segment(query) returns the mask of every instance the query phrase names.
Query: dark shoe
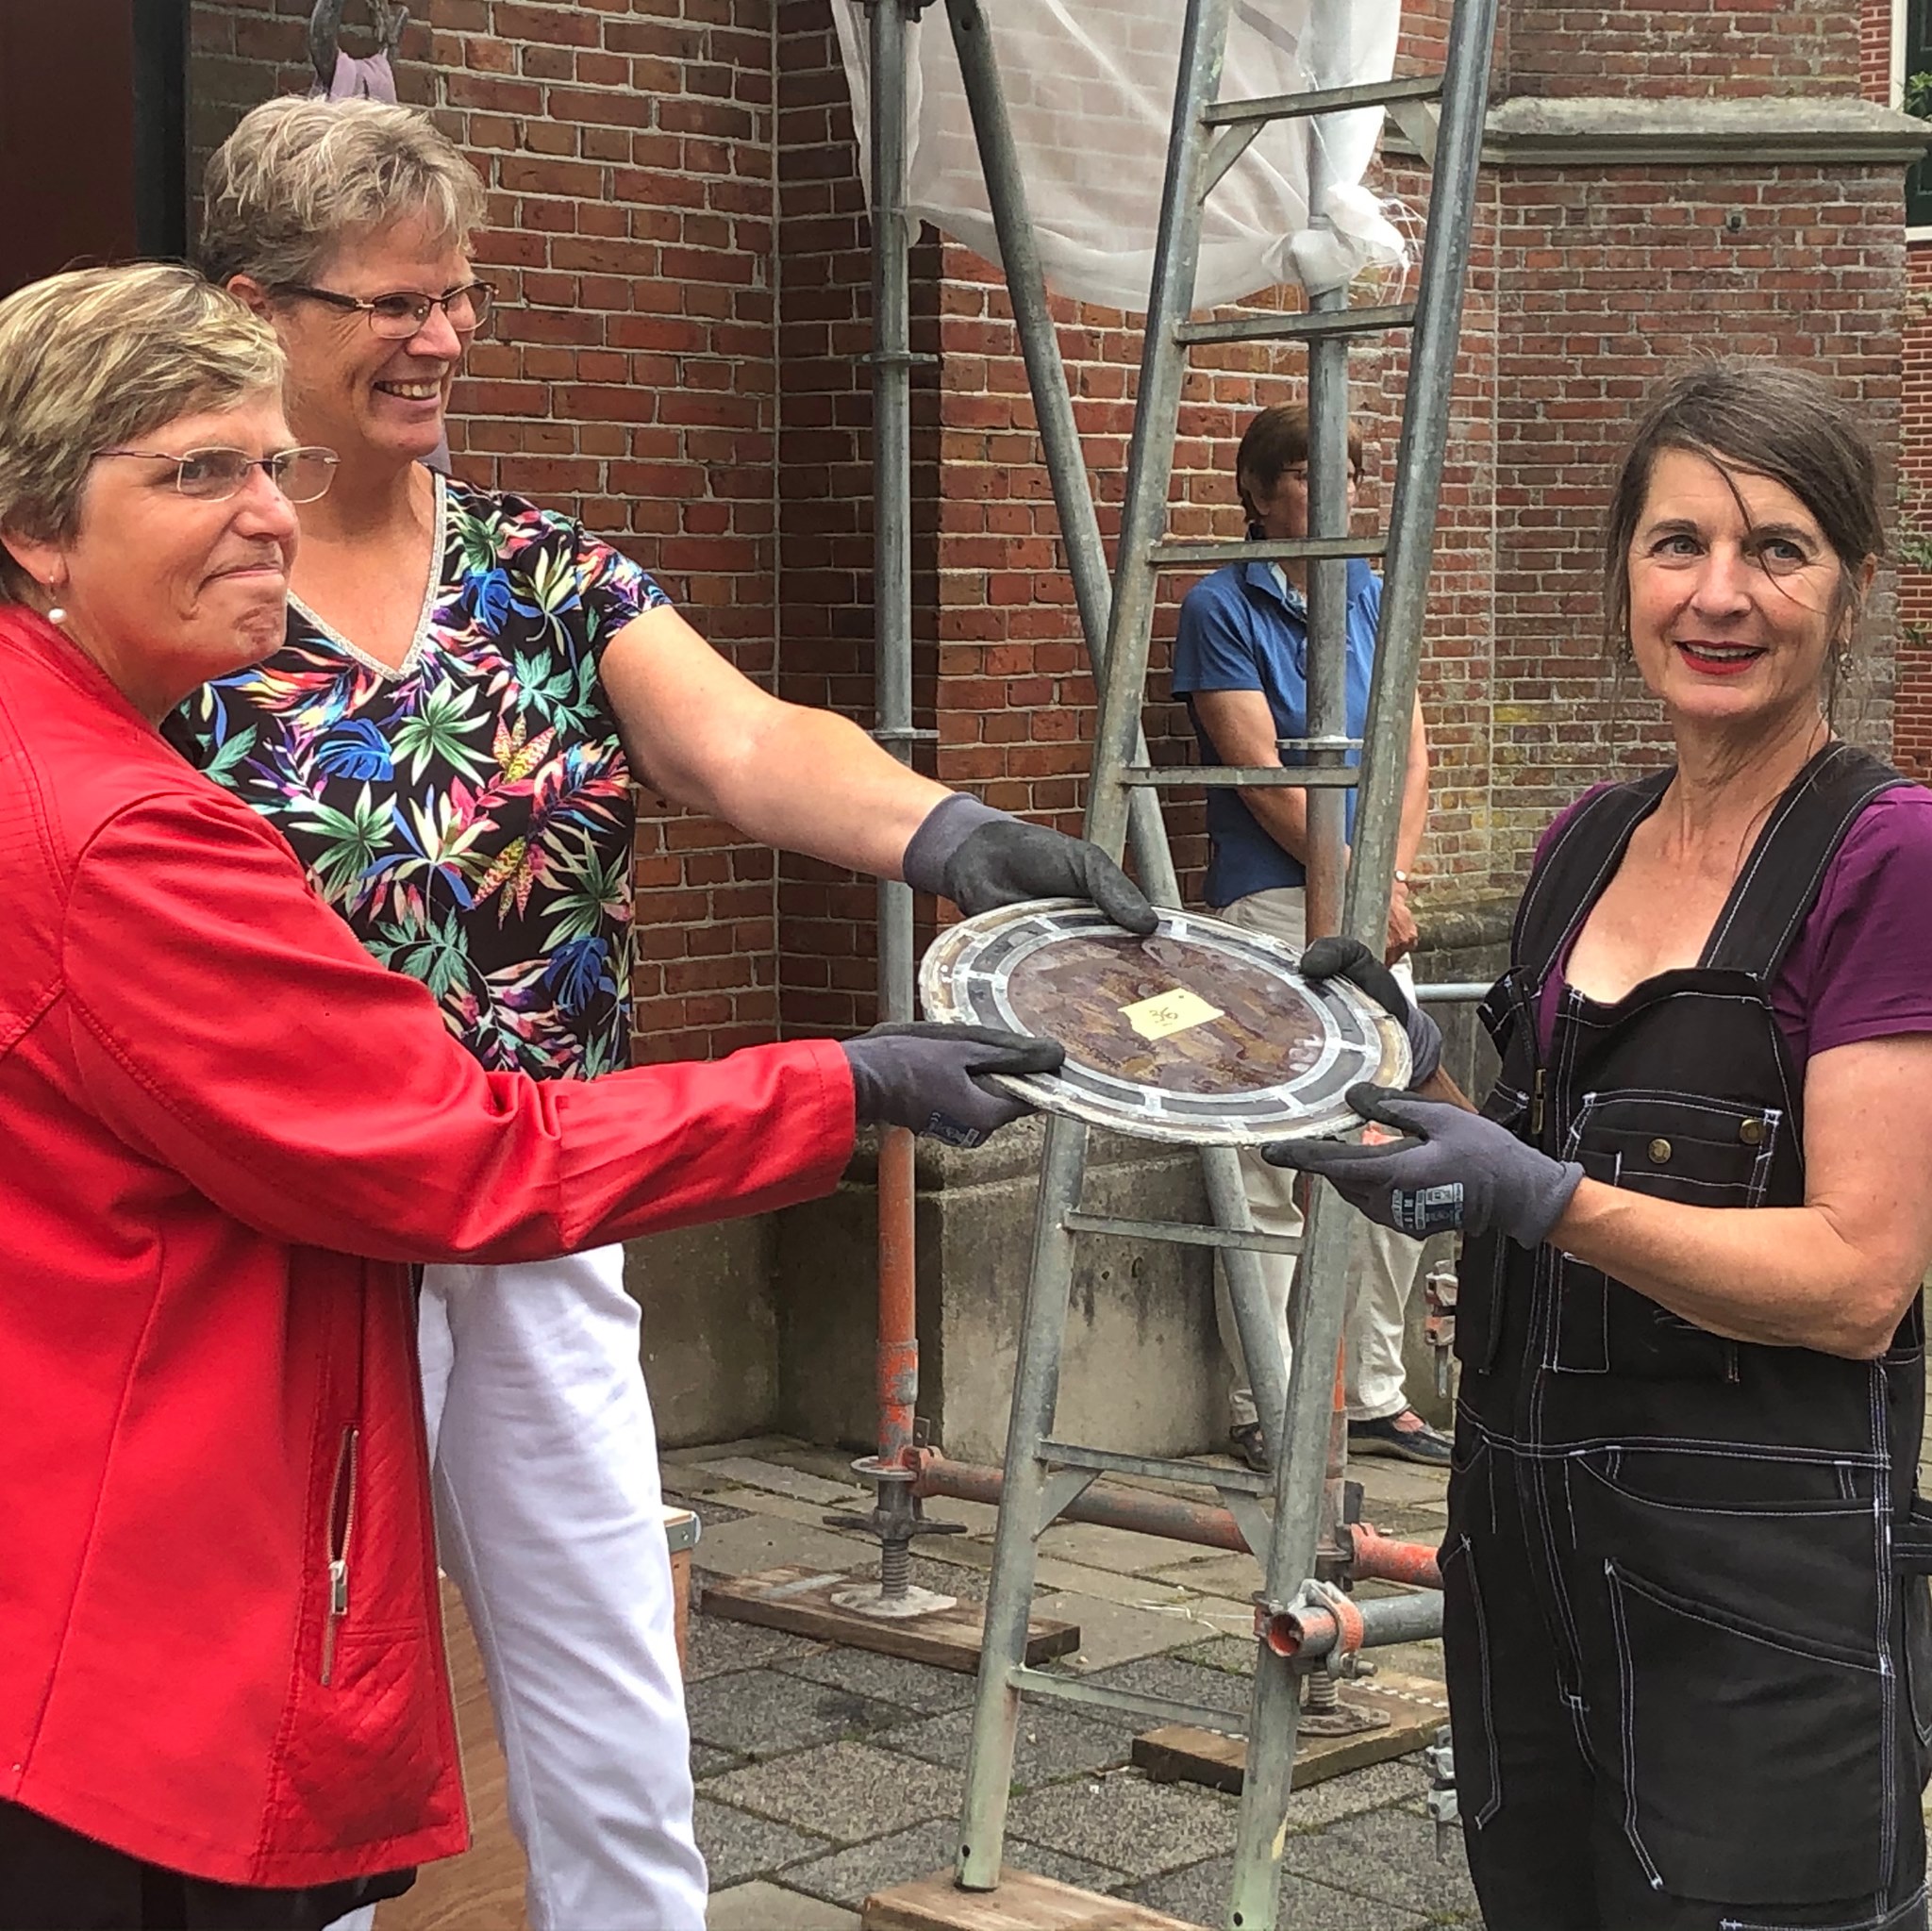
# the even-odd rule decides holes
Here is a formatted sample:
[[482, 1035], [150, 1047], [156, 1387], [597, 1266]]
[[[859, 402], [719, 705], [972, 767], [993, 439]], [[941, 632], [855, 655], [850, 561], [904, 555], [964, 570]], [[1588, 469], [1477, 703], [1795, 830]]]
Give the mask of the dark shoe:
[[1392, 1457], [1433, 1467], [1447, 1468], [1451, 1462], [1452, 1444], [1450, 1439], [1427, 1425], [1411, 1408], [1398, 1415], [1366, 1422], [1348, 1423], [1348, 1444], [1351, 1455]]
[[1228, 1438], [1232, 1453], [1252, 1471], [1263, 1473], [1273, 1473], [1274, 1465], [1261, 1426], [1258, 1422], [1230, 1427]]

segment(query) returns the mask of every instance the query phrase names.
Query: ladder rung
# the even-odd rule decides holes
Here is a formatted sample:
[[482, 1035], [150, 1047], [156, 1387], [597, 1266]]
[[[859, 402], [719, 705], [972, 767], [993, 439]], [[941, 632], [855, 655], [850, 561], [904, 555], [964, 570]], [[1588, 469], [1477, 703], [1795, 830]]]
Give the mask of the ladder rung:
[[1387, 546], [1386, 534], [1367, 537], [1311, 538], [1241, 541], [1163, 541], [1151, 545], [1146, 554], [1150, 563], [1158, 567], [1209, 567], [1249, 561], [1371, 558], [1382, 556]]
[[1176, 789], [1198, 785], [1212, 788], [1351, 788], [1358, 782], [1359, 773], [1356, 767], [1257, 767], [1127, 766], [1120, 774], [1120, 782], [1128, 786], [1159, 789]]
[[1411, 303], [1389, 307], [1370, 307], [1330, 311], [1315, 310], [1249, 316], [1224, 321], [1183, 324], [1175, 332], [1178, 340], [1187, 343], [1269, 340], [1291, 340], [1373, 333], [1413, 326], [1417, 308]]
[[1274, 1496], [1274, 1477], [1247, 1470], [1208, 1469], [1192, 1462], [1165, 1457], [1152, 1457], [1066, 1443], [1049, 1439], [1040, 1444], [1037, 1457], [1041, 1462], [1058, 1466], [1093, 1470], [1270, 1497]]
[[[1131, 1220], [1074, 1210], [1063, 1216], [1063, 1224], [1070, 1231], [1105, 1234], [1207, 1247], [1241, 1249], [1256, 1252], [1294, 1256], [1302, 1251], [1301, 1238], [1190, 1224]], [[1114, 1462], [1081, 1464], [1112, 1467]]]
[[1024, 1694], [1039, 1695], [1120, 1711], [1167, 1723], [1181, 1723], [1236, 1736], [1241, 1735], [1240, 1714], [1201, 1705], [1093, 1684], [1075, 1676], [1056, 1674], [1021, 1666], [1008, 1672], [1008, 1682]]
[[1300, 118], [1359, 108], [1439, 98], [1442, 92], [1442, 76], [1432, 75], [1242, 100], [1215, 103], [1206, 109], [1202, 118], [1208, 125], [1227, 125], [1248, 122]]

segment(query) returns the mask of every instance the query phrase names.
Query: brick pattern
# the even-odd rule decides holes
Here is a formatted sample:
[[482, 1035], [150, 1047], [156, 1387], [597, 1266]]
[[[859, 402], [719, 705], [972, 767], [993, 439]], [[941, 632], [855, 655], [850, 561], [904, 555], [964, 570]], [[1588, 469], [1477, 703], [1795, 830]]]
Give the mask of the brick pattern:
[[[1862, 406], [1884, 449], [1895, 439], [1899, 407], [1898, 290], [1904, 268], [1898, 180], [1892, 175], [1791, 166], [1768, 172], [1615, 170], [1594, 180], [1546, 170], [1518, 171], [1506, 188], [1498, 275], [1512, 291], [1512, 325], [1499, 355], [1495, 739], [1491, 791], [1496, 865], [1507, 874], [1557, 808], [1610, 768], [1658, 761], [1664, 753], [1655, 707], [1636, 679], [1605, 660], [1597, 524], [1631, 418], [1657, 380], [1723, 343], [1730, 354], [1781, 357], [1823, 371]], [[1841, 694], [1842, 724], [1882, 746], [1890, 727], [1890, 585], [1880, 581], [1867, 626], [1868, 672]]]
[[[466, 474], [572, 504], [658, 574], [701, 631], [783, 695], [871, 720], [872, 665], [868, 227], [828, 0], [428, 0], [403, 50], [402, 87], [464, 143], [490, 187], [491, 229], [478, 255], [506, 288], [507, 320], [459, 391], [452, 438]], [[1900, 422], [1899, 371], [1932, 359], [1932, 267], [1912, 262], [1919, 302], [1899, 335], [1904, 258], [1895, 175], [1797, 169], [1491, 173], [1484, 186], [1429, 603], [1424, 696], [1436, 749], [1436, 815], [1425, 865], [1448, 898], [1509, 885], [1549, 814], [1607, 768], [1658, 754], [1655, 715], [1601, 659], [1594, 535], [1609, 469], [1632, 413], [1659, 374], [1711, 345], [1807, 358], [1864, 400], [1887, 440]], [[928, 231], [914, 248], [915, 346], [941, 358], [914, 375], [915, 707], [943, 779], [1072, 830], [1081, 808], [1094, 700], [1005, 289], [990, 265]], [[874, 887], [827, 866], [753, 849], [723, 826], [657, 807], [640, 832], [640, 1050], [648, 1057], [718, 1050], [777, 1031], [845, 1030], [872, 1018]], [[1877, 88], [1890, 36], [1884, 1], [1793, 10], [1757, 5], [1580, 8], [1519, 1], [1502, 10], [1498, 92], [1838, 92]], [[1197, 355], [1187, 386], [1172, 492], [1172, 526], [1187, 535], [1238, 534], [1231, 459], [1251, 409], [1299, 392], [1300, 354], [1251, 343]], [[204, 152], [253, 100], [302, 84], [305, 0], [195, 0], [194, 141]], [[1141, 345], [1139, 317], [1064, 302], [1057, 315], [1103, 531], [1116, 533]], [[1354, 398], [1368, 444], [1362, 518], [1387, 520], [1407, 347], [1398, 340], [1354, 352]], [[1932, 577], [1903, 575], [1899, 754], [1932, 776]], [[1163, 586], [1148, 727], [1157, 758], [1191, 758], [1184, 717], [1165, 688], [1180, 579]], [[1439, 65], [1449, 0], [1405, 9], [1405, 67]], [[1902, 473], [1932, 495], [1932, 434], [1907, 379]], [[1175, 852], [1191, 883], [1206, 859], [1198, 800], [1170, 800]], [[1882, 736], [1890, 716], [1890, 658], [1857, 696], [1861, 730]], [[1420, 208], [1427, 184], [1397, 160], [1381, 191]], [[1889, 641], [1890, 605], [1881, 597], [1871, 630]]]
[[1510, 93], [1550, 96], [1607, 94], [1736, 96], [1857, 92], [1859, 85], [1859, 23], [1857, 7], [1787, 7], [1774, 0], [1740, 0], [1688, 6], [1617, 5], [1583, 7], [1554, 1], [1508, 7], [1507, 71]]
[[[491, 191], [477, 266], [499, 286], [499, 321], [475, 348], [452, 403], [451, 436], [456, 469], [469, 479], [567, 505], [653, 571], [697, 628], [748, 674], [769, 684], [776, 671], [777, 558], [774, 38], [765, 0], [587, 0], [575, 5], [516, 4], [516, 0], [429, 0], [407, 32], [396, 68], [402, 97], [427, 108], [470, 156]], [[774, 861], [727, 829], [647, 798], [640, 840], [638, 1051], [650, 1058], [721, 1052], [771, 1036], [776, 1024]], [[306, 0], [194, 0], [192, 137], [199, 160], [258, 100], [307, 87]], [[343, 42], [356, 52], [361, 10], [352, 5]]]

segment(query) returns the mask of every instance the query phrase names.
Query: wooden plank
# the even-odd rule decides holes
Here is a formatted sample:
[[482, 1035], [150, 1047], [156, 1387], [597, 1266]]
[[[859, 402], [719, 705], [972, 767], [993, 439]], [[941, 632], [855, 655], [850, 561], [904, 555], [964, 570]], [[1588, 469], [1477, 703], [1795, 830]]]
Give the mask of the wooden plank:
[[471, 1850], [457, 1857], [424, 1866], [415, 1886], [402, 1897], [378, 1906], [375, 1931], [527, 1931], [525, 1910], [525, 1866], [523, 1854], [508, 1825], [505, 1762], [493, 1730], [484, 1673], [469, 1623], [455, 1585], [442, 1579], [444, 1624], [473, 1834]]
[[[1391, 1719], [1386, 1727], [1340, 1736], [1298, 1735], [1292, 1787], [1300, 1789], [1424, 1748], [1449, 1717], [1441, 1684], [1389, 1673], [1370, 1683], [1349, 1683], [1342, 1692], [1349, 1705], [1384, 1713]], [[1242, 1737], [1179, 1724], [1162, 1726], [1134, 1739], [1130, 1760], [1156, 1781], [1191, 1781], [1239, 1795], [1244, 1780], [1246, 1743]]]
[[[983, 1635], [983, 1613], [979, 1605], [961, 1603], [953, 1608], [902, 1621], [872, 1618], [833, 1604], [832, 1593], [854, 1587], [854, 1577], [820, 1573], [796, 1566], [783, 1566], [747, 1576], [723, 1578], [707, 1585], [700, 1599], [700, 1612], [966, 1673], [977, 1670]], [[1036, 1665], [1079, 1649], [1081, 1632], [1076, 1624], [1037, 1617], [1030, 1622], [1024, 1661]]]
[[861, 1931], [1201, 1931], [1201, 1927], [1118, 1898], [1095, 1894], [1009, 1868], [1003, 1868], [997, 1888], [989, 1893], [958, 1889], [950, 1870], [867, 1897], [861, 1908]]

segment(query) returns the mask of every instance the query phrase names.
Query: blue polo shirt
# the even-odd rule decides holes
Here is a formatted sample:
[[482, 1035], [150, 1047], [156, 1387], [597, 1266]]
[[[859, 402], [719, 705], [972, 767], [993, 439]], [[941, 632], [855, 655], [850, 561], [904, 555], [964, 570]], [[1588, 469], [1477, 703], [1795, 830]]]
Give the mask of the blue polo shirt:
[[[1216, 691], [1259, 691], [1269, 701], [1278, 739], [1307, 737], [1307, 608], [1300, 592], [1281, 579], [1273, 564], [1260, 560], [1225, 566], [1195, 587], [1181, 604], [1171, 687], [1177, 697]], [[1208, 906], [1218, 909], [1258, 891], [1305, 885], [1305, 868], [1270, 837], [1236, 791], [1216, 787], [1206, 791], [1210, 857], [1205, 891]], [[1354, 558], [1348, 570], [1346, 733], [1358, 740], [1364, 733], [1382, 591], [1381, 580], [1363, 559]], [[1224, 763], [1205, 731], [1190, 702], [1202, 762]], [[1346, 792], [1347, 833], [1352, 841], [1357, 794]], [[1347, 762], [1357, 765], [1360, 754], [1350, 752]], [[1284, 762], [1299, 762], [1298, 754], [1287, 753]]]

